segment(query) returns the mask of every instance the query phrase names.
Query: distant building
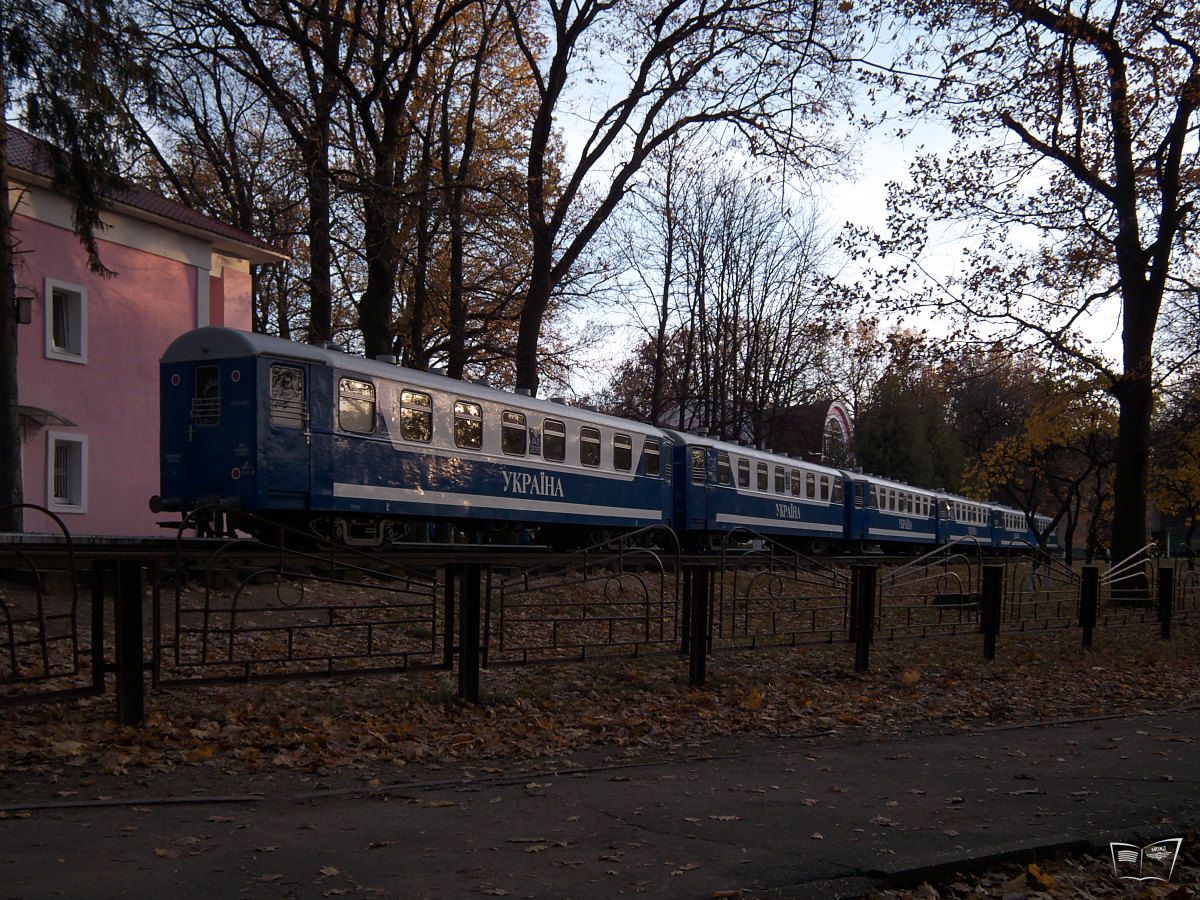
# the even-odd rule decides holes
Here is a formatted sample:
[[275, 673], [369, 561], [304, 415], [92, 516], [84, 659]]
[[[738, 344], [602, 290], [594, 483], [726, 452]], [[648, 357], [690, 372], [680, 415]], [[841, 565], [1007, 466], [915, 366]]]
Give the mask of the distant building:
[[[729, 439], [753, 445], [765, 445], [777, 452], [833, 466], [853, 466], [855, 462], [852, 421], [843, 402], [826, 399], [807, 404], [768, 411], [763, 417], [762, 435], [755, 434], [752, 424], [753, 417], [746, 414], [741, 432]], [[693, 430], [702, 426], [706, 419], [703, 407], [684, 405], [683, 410], [683, 423], [680, 427], [680, 407], [674, 407], [659, 418], [659, 425], [663, 427]]]
[[[158, 492], [158, 358], [176, 336], [196, 326], [218, 324], [250, 331], [252, 318], [250, 265], [278, 262], [286, 258], [280, 251], [247, 234], [137, 186], [112, 198], [99, 239], [101, 259], [116, 276], [104, 279], [88, 272], [86, 253], [72, 229], [72, 205], [52, 189], [48, 144], [8, 125], [9, 197], [13, 216], [17, 297], [28, 302], [28, 322], [19, 326], [18, 385], [23, 448], [23, 488], [26, 502], [44, 505], [62, 517], [73, 534], [142, 535], [163, 533], [147, 506], [148, 497]], [[26, 527], [39, 530], [44, 526], [30, 515]]]

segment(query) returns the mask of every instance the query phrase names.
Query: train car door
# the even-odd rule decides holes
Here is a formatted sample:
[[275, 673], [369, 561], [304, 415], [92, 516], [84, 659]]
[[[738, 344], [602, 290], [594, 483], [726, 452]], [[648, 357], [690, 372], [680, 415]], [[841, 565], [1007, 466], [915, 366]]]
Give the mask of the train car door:
[[[222, 378], [222, 369], [216, 362], [195, 365], [190, 372], [190, 396], [188, 404], [185, 462], [187, 469], [187, 494], [196, 499], [225, 496], [233, 457], [222, 448], [227, 447], [230, 434], [237, 431], [239, 426], [223, 409], [228, 399], [222, 395], [231, 392], [232, 384]], [[180, 382], [187, 391], [187, 382], [175, 374], [170, 382], [173, 386]]]
[[262, 470], [259, 474], [260, 482], [270, 505], [276, 508], [308, 508], [311, 487], [311, 454], [312, 434], [309, 377], [305, 367], [289, 362], [271, 361], [265, 374], [268, 398], [263, 433], [263, 452], [260, 457]]
[[708, 525], [710, 494], [710, 482], [708, 470], [708, 447], [690, 446], [687, 449], [687, 472], [689, 501], [688, 508], [688, 529], [707, 529]]
[[847, 523], [846, 536], [847, 540], [867, 540], [868, 519], [869, 511], [867, 507], [868, 501], [868, 486], [866, 482], [853, 479], [843, 473], [846, 487], [845, 501], [845, 514]]

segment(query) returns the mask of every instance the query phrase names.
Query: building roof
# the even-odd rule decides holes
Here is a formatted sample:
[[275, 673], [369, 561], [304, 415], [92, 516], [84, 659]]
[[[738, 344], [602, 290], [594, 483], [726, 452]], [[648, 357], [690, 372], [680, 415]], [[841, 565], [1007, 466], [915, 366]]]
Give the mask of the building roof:
[[[226, 223], [198, 212], [144, 187], [128, 182], [126, 188], [112, 193], [109, 198], [113, 209], [134, 217], [155, 222], [183, 233], [209, 240], [219, 252], [245, 259], [252, 263], [271, 263], [286, 260], [288, 256], [278, 248]], [[11, 177], [19, 181], [23, 180], [22, 174], [32, 176], [31, 181], [49, 186], [53, 176], [52, 156], [54, 149], [50, 143], [15, 127], [11, 123], [7, 125], [6, 148]]]

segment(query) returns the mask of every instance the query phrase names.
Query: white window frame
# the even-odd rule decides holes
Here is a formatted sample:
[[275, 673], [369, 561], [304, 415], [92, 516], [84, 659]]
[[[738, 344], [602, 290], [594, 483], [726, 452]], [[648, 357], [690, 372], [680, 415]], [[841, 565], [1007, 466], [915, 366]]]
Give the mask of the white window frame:
[[[51, 431], [47, 433], [46, 494], [46, 506], [50, 511], [63, 513], [82, 514], [88, 512], [88, 439], [86, 435], [71, 432]], [[55, 477], [54, 466], [55, 448], [58, 443], [74, 443], [80, 446], [79, 462], [80, 466], [79, 479], [80, 502], [76, 504], [65, 503], [56, 498], [54, 491], [54, 481]]]
[[[84, 286], [46, 277], [43, 308], [45, 323], [45, 358], [82, 364], [86, 364], [88, 356], [88, 305], [87, 290]], [[56, 289], [65, 291], [78, 295], [79, 309], [78, 319], [79, 335], [79, 353], [75, 353], [57, 346], [54, 341], [53, 326], [53, 294]]]

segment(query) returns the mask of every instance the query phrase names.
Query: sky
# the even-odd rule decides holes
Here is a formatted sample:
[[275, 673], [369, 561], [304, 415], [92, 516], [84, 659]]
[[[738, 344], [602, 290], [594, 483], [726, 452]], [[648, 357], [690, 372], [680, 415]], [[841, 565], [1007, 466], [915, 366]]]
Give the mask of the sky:
[[[882, 129], [859, 137], [848, 173], [843, 177], [831, 178], [805, 186], [832, 236], [847, 223], [883, 230], [886, 222], [886, 185], [892, 181], [906, 181], [909, 164], [919, 152], [948, 150], [953, 142], [949, 130], [936, 124], [923, 124], [902, 138]], [[581, 309], [575, 315], [576, 327], [598, 322], [608, 327], [607, 339], [582, 355], [582, 365], [571, 373], [571, 389], [577, 394], [594, 394], [604, 388], [617, 365], [629, 355], [638, 336], [627, 314], [594, 307]], [[1111, 303], [1103, 312], [1081, 323], [1084, 334], [1114, 360], [1120, 356], [1120, 323], [1117, 306]], [[883, 315], [885, 327], [895, 324], [923, 329], [935, 336], [949, 333], [950, 324], [931, 315], [915, 318]], [[949, 274], [956, 262], [956, 249], [961, 245], [949, 242], [940, 256], [935, 255], [924, 261], [934, 275]], [[565, 129], [568, 148], [575, 151], [582, 142], [582, 131]], [[853, 268], [843, 269], [842, 279], [855, 277]]]

